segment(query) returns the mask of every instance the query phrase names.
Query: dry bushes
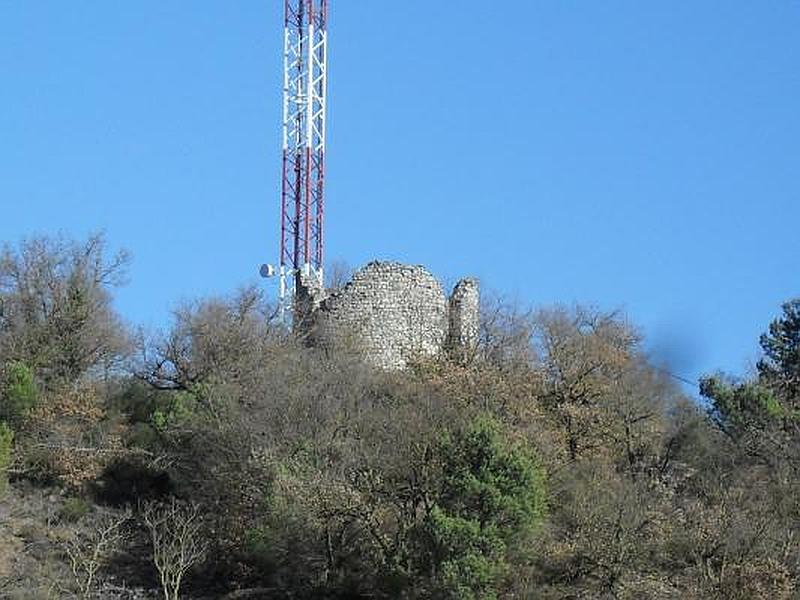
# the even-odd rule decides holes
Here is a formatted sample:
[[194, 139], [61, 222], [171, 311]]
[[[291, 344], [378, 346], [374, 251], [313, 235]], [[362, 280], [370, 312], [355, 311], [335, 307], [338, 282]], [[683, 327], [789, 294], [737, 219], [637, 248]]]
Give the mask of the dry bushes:
[[56, 482], [76, 491], [85, 490], [86, 485], [95, 480], [112, 460], [125, 452], [122, 442], [123, 425], [109, 418], [105, 410], [102, 387], [83, 384], [47, 393], [36, 407], [31, 410], [21, 427], [17, 450], [21, 471], [25, 476], [44, 482]]

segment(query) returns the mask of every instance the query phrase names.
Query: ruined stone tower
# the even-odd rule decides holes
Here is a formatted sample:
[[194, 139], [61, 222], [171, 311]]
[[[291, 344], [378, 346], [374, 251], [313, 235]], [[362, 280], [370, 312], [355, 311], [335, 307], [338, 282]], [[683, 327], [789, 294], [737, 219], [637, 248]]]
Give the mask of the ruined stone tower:
[[477, 280], [470, 278], [466, 278], [458, 282], [454, 288], [449, 299], [448, 312], [448, 337], [446, 342], [448, 351], [452, 353], [453, 357], [462, 360], [467, 360], [473, 357], [478, 342], [479, 330], [479, 286]]
[[455, 359], [462, 360], [472, 355], [478, 339], [479, 315], [479, 289], [476, 279], [464, 279], [456, 285], [451, 296], [447, 298], [440, 283], [424, 267], [374, 261], [357, 271], [345, 287], [329, 295], [309, 282], [299, 281], [298, 289], [296, 325], [311, 344], [328, 348], [347, 343], [361, 349], [368, 364], [385, 369], [402, 369], [413, 356], [432, 357], [448, 351]]

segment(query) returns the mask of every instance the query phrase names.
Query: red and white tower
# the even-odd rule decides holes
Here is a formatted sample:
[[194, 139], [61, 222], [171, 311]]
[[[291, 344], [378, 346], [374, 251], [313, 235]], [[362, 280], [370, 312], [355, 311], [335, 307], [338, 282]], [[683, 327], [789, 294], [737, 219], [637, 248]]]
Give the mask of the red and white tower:
[[281, 238], [279, 267], [281, 311], [291, 308], [295, 298], [297, 276], [316, 277], [321, 286], [323, 279], [324, 237], [324, 197], [326, 125], [328, 0], [285, 0], [283, 122], [283, 154], [281, 204]]

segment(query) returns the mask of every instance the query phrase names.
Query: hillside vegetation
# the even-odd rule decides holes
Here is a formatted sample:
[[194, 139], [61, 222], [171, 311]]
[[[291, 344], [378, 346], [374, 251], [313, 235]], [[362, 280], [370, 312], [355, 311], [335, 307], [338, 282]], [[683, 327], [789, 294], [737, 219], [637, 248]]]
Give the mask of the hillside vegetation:
[[110, 253], [102, 236], [83, 241], [38, 237], [1, 250], [0, 261], [0, 598], [421, 598], [444, 599], [537, 598], [789, 599], [797, 597], [800, 429], [800, 301], [790, 302], [761, 338], [763, 357], [749, 381], [713, 376], [701, 381], [704, 405], [687, 398], [647, 360], [637, 331], [620, 315], [580, 307], [527, 310], [497, 302], [485, 302], [479, 351], [469, 361], [419, 360], [407, 372], [391, 373], [366, 368], [355, 346], [326, 351], [309, 348], [269, 318], [272, 312], [257, 289], [247, 288], [227, 297], [201, 299], [178, 307], [167, 330], [150, 336], [129, 327], [112, 307], [113, 289], [125, 281], [127, 255]]

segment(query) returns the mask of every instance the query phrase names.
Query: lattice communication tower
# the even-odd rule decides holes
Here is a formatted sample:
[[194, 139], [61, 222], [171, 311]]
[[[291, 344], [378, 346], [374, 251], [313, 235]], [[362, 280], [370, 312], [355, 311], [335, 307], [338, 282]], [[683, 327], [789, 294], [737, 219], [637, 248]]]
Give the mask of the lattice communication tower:
[[324, 239], [324, 200], [327, 78], [328, 0], [285, 0], [282, 187], [281, 192], [281, 234], [279, 272], [267, 265], [262, 266], [262, 276], [280, 275], [281, 314], [291, 310], [295, 299], [297, 276], [315, 277], [321, 286], [323, 279]]

